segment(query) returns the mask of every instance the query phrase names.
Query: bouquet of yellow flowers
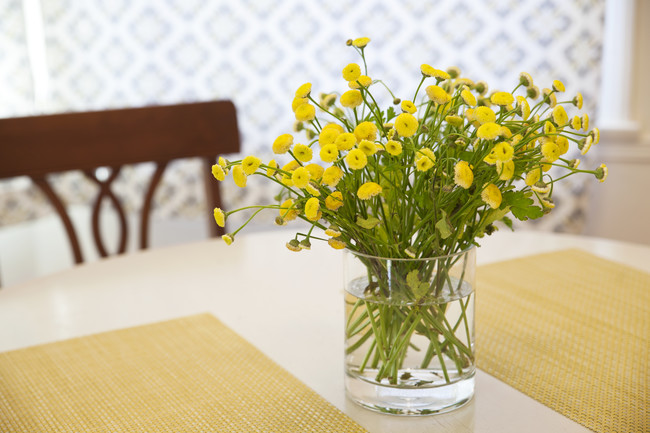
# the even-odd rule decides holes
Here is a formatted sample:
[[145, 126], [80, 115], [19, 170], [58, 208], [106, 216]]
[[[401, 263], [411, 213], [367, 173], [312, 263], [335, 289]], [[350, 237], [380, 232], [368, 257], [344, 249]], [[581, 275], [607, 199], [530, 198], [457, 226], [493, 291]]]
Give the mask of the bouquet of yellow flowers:
[[[403, 381], [412, 387], [429, 386], [434, 380], [415, 379], [402, 367], [414, 335], [425, 336], [425, 357], [418, 363], [425, 368], [436, 358], [446, 384], [453, 380], [444, 360], [461, 374], [473, 366], [472, 344], [467, 315], [471, 304], [463, 290], [463, 275], [451, 277], [450, 269], [458, 262], [460, 253], [477, 244], [477, 239], [494, 231], [496, 221], [512, 228], [512, 218], [523, 220], [540, 218], [554, 207], [552, 196], [556, 182], [576, 173], [592, 174], [602, 182], [608, 176], [605, 164], [591, 171], [579, 168], [580, 160], [565, 157], [573, 144], [584, 154], [599, 141], [599, 129], [589, 129], [589, 115], [569, 117], [564, 106], [582, 107], [582, 94], [567, 99], [560, 96], [565, 89], [563, 83], [555, 80], [550, 88], [538, 89], [530, 75], [522, 72], [512, 92], [488, 91], [488, 84], [462, 77], [457, 67], [441, 70], [422, 64], [419, 83], [410, 99], [398, 99], [382, 81], [369, 78], [365, 55], [368, 37], [347, 41], [361, 55], [362, 65], [353, 63], [344, 67], [341, 74], [348, 87], [347, 91], [314, 97], [310, 82], [299, 86], [291, 105], [297, 122], [294, 130], [304, 136], [304, 140], [285, 133], [273, 141], [272, 152], [286, 159], [264, 163], [254, 155], [233, 162], [221, 158], [213, 167], [213, 174], [221, 182], [231, 171], [235, 184], [245, 188], [248, 175], [263, 176], [281, 188], [276, 205], [255, 206], [255, 212], [243, 226], [222, 237], [229, 244], [256, 213], [269, 208], [279, 212], [275, 222], [281, 226], [299, 217], [311, 227], [285, 244], [292, 252], [310, 248], [312, 240], [325, 240], [332, 248], [351, 250], [367, 268], [367, 276], [355, 298], [348, 301], [347, 354], [360, 350], [363, 354], [355, 365], [356, 373], [372, 370], [374, 382], [395, 385]], [[460, 300], [460, 315], [453, 322], [444, 316], [452, 301]], [[228, 216], [243, 209], [228, 211], [214, 209], [215, 222], [223, 227]], [[383, 109], [376, 100], [378, 91], [390, 96], [393, 104]], [[400, 260], [392, 265], [371, 260], [375, 257]], [[417, 259], [440, 257], [434, 264], [418, 263]], [[468, 338], [454, 337], [461, 324]], [[463, 296], [444, 294], [450, 287]], [[390, 300], [393, 306], [383, 307], [378, 302]], [[322, 164], [313, 162], [316, 152]]]

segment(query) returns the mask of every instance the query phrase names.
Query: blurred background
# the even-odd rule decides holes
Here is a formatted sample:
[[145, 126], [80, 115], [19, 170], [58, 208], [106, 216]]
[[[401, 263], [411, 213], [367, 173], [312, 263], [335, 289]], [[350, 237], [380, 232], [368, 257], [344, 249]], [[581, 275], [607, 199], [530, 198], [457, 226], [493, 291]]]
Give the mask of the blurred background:
[[[252, 153], [270, 160], [269, 146], [279, 134], [291, 132], [294, 118], [290, 107], [295, 89], [304, 82], [312, 82], [314, 93], [346, 90], [339, 71], [348, 63], [358, 61], [355, 51], [345, 45], [346, 39], [367, 36], [373, 39], [366, 51], [372, 78], [381, 79], [400, 97], [409, 98], [419, 80], [419, 64], [427, 63], [441, 69], [457, 65], [467, 79], [488, 81], [492, 90], [513, 90], [522, 71], [530, 72], [539, 88], [550, 87], [553, 78], [565, 82], [567, 101], [581, 91], [593, 126], [601, 128], [601, 141], [582, 161], [590, 169], [605, 161], [609, 168], [609, 179], [602, 185], [590, 176], [573, 178], [554, 194], [556, 209], [538, 223], [525, 225], [527, 229], [560, 231], [650, 244], [650, 201], [648, 193], [650, 166], [650, 86], [647, 77], [650, 63], [650, 0], [560, 0], [356, 1], [186, 0], [0, 0], [0, 117], [229, 99], [237, 105], [244, 156]], [[72, 258], [61, 224], [43, 195], [25, 177], [0, 181], [0, 269], [4, 286], [71, 266]], [[155, 198], [151, 243], [153, 247], [205, 239], [211, 211], [204, 205], [201, 172], [197, 161], [179, 161], [168, 169]], [[89, 203], [97, 188], [79, 173], [56, 175], [56, 189], [72, 209], [86, 255], [92, 257]], [[145, 164], [124, 169], [114, 188], [132, 212], [139, 209], [144, 182], [153, 168]], [[272, 200], [275, 191], [250, 179], [247, 189], [239, 189], [231, 182], [222, 183], [226, 209]], [[269, 229], [275, 214], [260, 217], [252, 230]], [[116, 224], [109, 209], [105, 224]], [[232, 217], [230, 228], [241, 222]]]

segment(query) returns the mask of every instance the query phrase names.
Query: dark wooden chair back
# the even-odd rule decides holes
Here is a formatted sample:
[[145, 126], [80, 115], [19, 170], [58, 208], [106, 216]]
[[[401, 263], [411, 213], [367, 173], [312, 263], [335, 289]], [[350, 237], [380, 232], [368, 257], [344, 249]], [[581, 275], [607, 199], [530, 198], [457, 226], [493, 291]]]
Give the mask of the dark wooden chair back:
[[[238, 152], [240, 145], [235, 106], [229, 101], [209, 102], [27, 117], [0, 119], [0, 179], [18, 176], [29, 176], [47, 197], [61, 219], [67, 233], [76, 263], [83, 263], [83, 257], [78, 238], [65, 206], [48, 181], [46, 175], [79, 169], [100, 187], [93, 206], [92, 221], [93, 236], [99, 253], [103, 258], [108, 255], [99, 230], [100, 209], [103, 200], [109, 198], [118, 214], [120, 223], [119, 255], [126, 250], [128, 233], [125, 213], [119, 200], [110, 189], [123, 165], [152, 162], [157, 166], [147, 188], [140, 216], [140, 249], [148, 248], [148, 232], [152, 200], [157, 186], [169, 162], [176, 159], [199, 157], [203, 160], [207, 203], [213, 207], [222, 207], [218, 182], [212, 177], [211, 168], [219, 155]], [[97, 179], [95, 169], [100, 167], [111, 167], [111, 173], [107, 180]], [[223, 234], [223, 230], [211, 221], [209, 233], [213, 236]]]

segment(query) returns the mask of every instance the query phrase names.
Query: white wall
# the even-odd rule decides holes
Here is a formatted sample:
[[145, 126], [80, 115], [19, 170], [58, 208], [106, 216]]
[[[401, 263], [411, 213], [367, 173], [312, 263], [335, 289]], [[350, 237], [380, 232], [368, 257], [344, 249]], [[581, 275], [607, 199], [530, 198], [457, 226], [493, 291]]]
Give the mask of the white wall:
[[[609, 176], [604, 184], [595, 186], [591, 190], [592, 198], [588, 218], [587, 234], [597, 236], [646, 244], [650, 244], [650, 80], [647, 75], [650, 70], [650, 28], [647, 24], [650, 20], [650, 0], [639, 0], [634, 3], [631, 61], [629, 112], [630, 124], [621, 123], [620, 127], [602, 131], [600, 144], [595, 147], [597, 160], [605, 162], [609, 169]], [[614, 89], [619, 90], [626, 85], [614, 81]], [[618, 0], [614, 2], [618, 8], [621, 4]], [[608, 100], [603, 100], [601, 104], [607, 104]], [[624, 65], [615, 65], [620, 68]]]

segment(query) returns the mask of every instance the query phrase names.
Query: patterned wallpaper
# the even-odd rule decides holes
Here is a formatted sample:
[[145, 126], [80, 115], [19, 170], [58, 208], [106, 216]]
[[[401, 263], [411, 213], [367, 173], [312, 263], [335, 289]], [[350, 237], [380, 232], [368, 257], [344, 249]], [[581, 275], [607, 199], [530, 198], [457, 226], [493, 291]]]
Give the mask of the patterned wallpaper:
[[[457, 65], [468, 78], [486, 80], [493, 89], [511, 90], [520, 71], [528, 71], [543, 88], [556, 78], [567, 84], [567, 93], [583, 92], [587, 112], [595, 113], [599, 88], [604, 9], [604, 0], [535, 0], [437, 1], [405, 0], [400, 2], [360, 0], [329, 1], [271, 0], [208, 1], [200, 0], [41, 0], [44, 42], [49, 86], [49, 98], [43, 106], [35, 105], [21, 0], [0, 0], [0, 101], [0, 117], [37, 113], [87, 110], [228, 98], [237, 104], [244, 152], [268, 155], [269, 144], [278, 134], [290, 131], [293, 121], [290, 103], [296, 86], [310, 80], [317, 91], [343, 91], [340, 68], [357, 57], [344, 43], [349, 37], [368, 36], [373, 40], [367, 51], [373, 78], [382, 78], [398, 94], [411, 94], [419, 78], [419, 64], [428, 63], [440, 68]], [[167, 174], [157, 198], [156, 218], [204, 214], [201, 184], [197, 162], [189, 161], [175, 164]], [[20, 181], [0, 183], [0, 225], [36, 217], [48, 211], [40, 194]], [[585, 186], [576, 182], [567, 190], [579, 198], [569, 203], [556, 194], [555, 218], [548, 218], [543, 224], [579, 231]], [[126, 170], [115, 190], [125, 194], [131, 207], [138, 208], [140, 201], [135, 200], [151, 167], [145, 165]], [[229, 207], [267, 199], [274, 194], [250, 181], [252, 187], [242, 190], [229, 183], [223, 185]], [[94, 189], [80, 175], [60, 175], [58, 188], [69, 202], [85, 200]], [[27, 26], [39, 25], [28, 20]]]

